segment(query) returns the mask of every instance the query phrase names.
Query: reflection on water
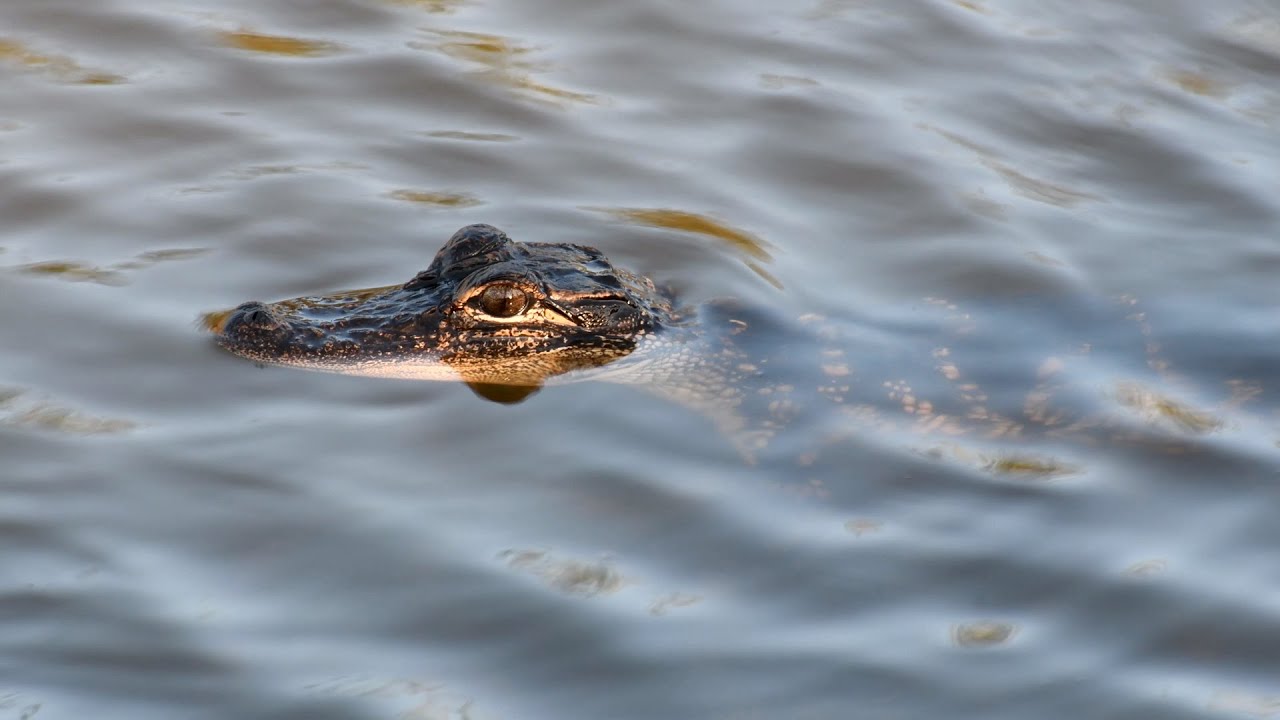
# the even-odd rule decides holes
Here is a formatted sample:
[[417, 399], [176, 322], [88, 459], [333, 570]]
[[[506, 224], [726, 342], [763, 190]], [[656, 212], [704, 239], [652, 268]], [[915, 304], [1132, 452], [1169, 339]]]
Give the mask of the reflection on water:
[[505, 561], [510, 567], [528, 572], [540, 578], [550, 586], [564, 593], [588, 597], [616, 592], [626, 581], [610, 563], [604, 560], [591, 562], [558, 559], [541, 550], [506, 550], [499, 554], [499, 558]]
[[104, 285], [115, 286], [128, 284], [128, 272], [145, 269], [162, 262], [196, 258], [209, 252], [208, 248], [170, 248], [140, 253], [132, 259], [101, 266], [79, 261], [43, 261], [14, 266], [15, 271], [32, 276], [43, 276], [75, 282], [92, 282]]
[[715, 239], [724, 243], [738, 253], [746, 256], [745, 265], [776, 289], [783, 289], [782, 283], [762, 266], [773, 261], [769, 249], [769, 243], [753, 234], [702, 214], [663, 208], [586, 208], [605, 213], [626, 223], [655, 228], [681, 231]]
[[301, 57], [321, 57], [341, 52], [343, 48], [340, 44], [331, 42], [276, 35], [271, 35], [241, 30], [223, 32], [219, 36], [222, 43], [233, 48], [260, 53]]
[[46, 54], [33, 50], [18, 40], [0, 38], [0, 62], [5, 62], [20, 66], [30, 71], [43, 74], [59, 82], [86, 85], [113, 85], [126, 82], [126, 78], [117, 74], [96, 70], [87, 69], [73, 59], [65, 56]]
[[768, 262], [772, 260], [768, 250], [768, 243], [752, 234], [702, 214], [663, 208], [600, 208], [599, 210], [621, 220], [639, 225], [663, 229], [668, 229], [697, 234], [723, 241], [736, 250], [753, 259]]
[[461, 6], [474, 0], [383, 0], [391, 4], [404, 6], [422, 10], [430, 13], [445, 14], [451, 13], [455, 11]]
[[552, 85], [535, 77], [550, 70], [551, 63], [534, 59], [537, 48], [523, 45], [515, 39], [492, 34], [452, 30], [426, 29], [426, 33], [434, 37], [430, 40], [409, 42], [409, 46], [415, 49], [440, 52], [449, 57], [480, 68], [473, 73], [477, 79], [521, 92], [525, 97], [555, 104], [570, 103], [595, 104], [601, 100], [594, 94], [573, 91]]
[[[959, 135], [939, 128], [929, 128], [948, 140], [977, 154], [983, 165], [999, 174], [1013, 192], [1032, 200], [1065, 208], [1071, 208], [1083, 202], [1103, 200], [1093, 195], [1066, 187], [1060, 184], [1032, 177], [1012, 167], [1000, 160], [994, 151]], [[978, 190], [980, 196], [984, 190]]]
[[953, 630], [953, 639], [956, 645], [967, 648], [986, 648], [1008, 644], [1016, 633], [1016, 626], [1007, 623], [992, 621], [976, 621], [957, 625]]
[[433, 131], [424, 134], [430, 137], [448, 139], [465, 140], [487, 142], [513, 142], [519, 139], [517, 136], [498, 133], [482, 133], [459, 131]]
[[483, 204], [483, 201], [467, 193], [447, 192], [439, 192], [405, 189], [389, 192], [387, 197], [408, 202], [445, 207], [471, 207]]
[[0, 387], [0, 425], [18, 426], [48, 431], [84, 435], [108, 434], [127, 431], [136, 427], [136, 423], [125, 419], [98, 417], [61, 406], [46, 400], [34, 400], [22, 389]]

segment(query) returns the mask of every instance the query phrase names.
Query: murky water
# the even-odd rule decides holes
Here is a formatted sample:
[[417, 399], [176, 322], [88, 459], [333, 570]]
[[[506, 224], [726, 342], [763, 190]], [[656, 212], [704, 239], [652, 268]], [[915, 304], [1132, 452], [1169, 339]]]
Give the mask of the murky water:
[[[88, 3], [12, 0], [0, 7], [0, 541], [0, 718], [141, 717], [456, 718], [1114, 718], [1269, 717], [1280, 712], [1279, 345], [1280, 11], [1273, 2], [743, 2], [711, 4], [340, 0], [304, 3]], [[522, 240], [581, 242], [673, 287], [691, 304], [728, 295], [782, 317], [841, 329], [851, 381], [884, 395], [884, 422], [811, 407], [751, 465], [704, 415], [631, 388], [595, 382], [550, 388], [515, 406], [484, 403], [459, 384], [413, 383], [257, 368], [219, 351], [197, 325], [199, 314], [243, 302], [406, 281], [455, 228], [489, 221]], [[1025, 421], [1004, 435], [974, 434], [974, 418], [939, 423], [923, 404], [962, 384], [991, 413]], [[815, 383], [822, 361], [796, 352], [779, 382]]]

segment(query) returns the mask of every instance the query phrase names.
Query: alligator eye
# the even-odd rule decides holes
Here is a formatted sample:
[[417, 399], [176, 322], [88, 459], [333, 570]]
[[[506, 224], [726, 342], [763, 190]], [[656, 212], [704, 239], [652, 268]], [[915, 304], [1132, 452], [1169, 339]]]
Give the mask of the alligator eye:
[[481, 309], [487, 314], [493, 317], [506, 318], [515, 316], [525, 311], [529, 304], [529, 295], [518, 287], [506, 284], [495, 284], [487, 287], [480, 293], [479, 300]]

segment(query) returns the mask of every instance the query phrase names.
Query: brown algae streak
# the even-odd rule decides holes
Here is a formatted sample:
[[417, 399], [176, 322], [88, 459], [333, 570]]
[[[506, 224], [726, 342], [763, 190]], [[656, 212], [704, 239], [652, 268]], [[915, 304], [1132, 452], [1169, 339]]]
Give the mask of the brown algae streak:
[[1005, 476], [1014, 476], [1030, 479], [1047, 479], [1079, 473], [1080, 469], [1074, 466], [1053, 459], [1019, 455], [1005, 455], [987, 459], [983, 468], [994, 474]]
[[477, 206], [483, 204], [482, 200], [468, 193], [443, 191], [437, 192], [407, 189], [400, 189], [388, 193], [388, 197], [398, 200], [420, 204], [454, 208], [464, 208]]
[[131, 259], [102, 266], [75, 260], [62, 260], [44, 261], [20, 265], [13, 268], [22, 274], [54, 278], [72, 282], [90, 282], [110, 286], [121, 286], [127, 284], [128, 278], [125, 272], [146, 269], [160, 262], [191, 259], [209, 253], [208, 248], [170, 248], [143, 252]]
[[251, 52], [298, 57], [317, 57], [331, 55], [341, 51], [343, 47], [337, 43], [286, 36], [263, 34], [243, 30], [239, 31], [228, 31], [218, 34], [222, 43], [230, 47]]
[[453, 12], [460, 6], [471, 0], [383, 0], [392, 5], [416, 8], [429, 13], [438, 14], [449, 14]]
[[664, 208], [592, 208], [629, 223], [662, 229], [670, 229], [712, 237], [723, 241], [733, 248], [759, 261], [772, 262], [772, 257], [768, 251], [769, 244], [761, 238], [703, 214]]
[[137, 423], [124, 419], [97, 417], [44, 401], [34, 401], [21, 408], [19, 400], [25, 393], [23, 389], [11, 387], [0, 387], [0, 425], [21, 426], [64, 433], [85, 435], [119, 433], [134, 429]]
[[732, 249], [753, 259], [744, 261], [747, 267], [779, 291], [783, 288], [782, 282], [764, 268], [763, 263], [773, 262], [772, 256], [768, 250], [770, 244], [755, 235], [703, 214], [664, 208], [589, 208], [585, 209], [606, 213], [627, 223], [655, 228], [675, 230], [714, 238], [723, 242]]
[[428, 30], [438, 38], [433, 42], [413, 42], [408, 45], [415, 49], [439, 52], [449, 57], [478, 65], [477, 77], [500, 86], [525, 93], [535, 99], [556, 103], [567, 102], [594, 104], [599, 102], [595, 95], [558, 88], [534, 79], [535, 74], [544, 73], [551, 69], [550, 64], [527, 59], [537, 48], [519, 44], [516, 40], [493, 34], [446, 30]]
[[125, 82], [125, 77], [116, 74], [86, 69], [74, 60], [65, 56], [44, 54], [32, 50], [22, 43], [16, 40], [0, 38], [0, 60], [34, 71], [46, 73], [61, 82], [74, 84], [97, 85], [111, 85]]
[[1117, 389], [1117, 400], [1122, 404], [1137, 412], [1148, 421], [1162, 421], [1194, 434], [1203, 435], [1221, 429], [1224, 421], [1210, 413], [1202, 411], [1146, 388], [1136, 383], [1123, 383]]

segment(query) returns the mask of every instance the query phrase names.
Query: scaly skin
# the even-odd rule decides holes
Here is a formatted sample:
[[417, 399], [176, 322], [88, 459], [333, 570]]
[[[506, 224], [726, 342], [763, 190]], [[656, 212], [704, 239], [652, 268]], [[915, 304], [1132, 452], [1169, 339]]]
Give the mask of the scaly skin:
[[539, 387], [546, 379], [576, 370], [600, 366], [632, 353], [646, 337], [664, 332], [677, 324], [670, 304], [647, 279], [614, 268], [597, 249], [567, 244], [513, 243], [503, 232], [485, 224], [461, 228], [444, 246], [427, 269], [402, 285], [267, 303], [248, 302], [213, 322], [219, 343], [229, 351], [256, 362], [347, 374], [433, 380], [460, 380], [484, 386]]

